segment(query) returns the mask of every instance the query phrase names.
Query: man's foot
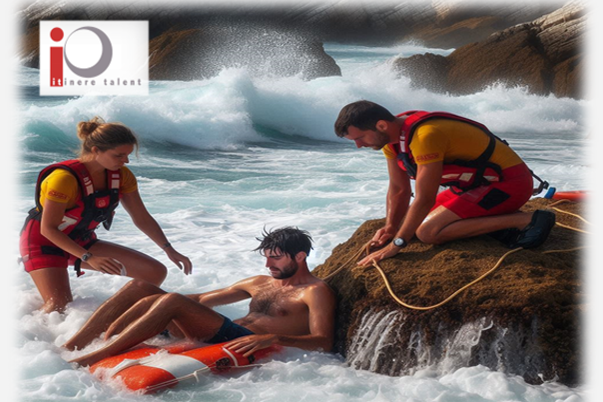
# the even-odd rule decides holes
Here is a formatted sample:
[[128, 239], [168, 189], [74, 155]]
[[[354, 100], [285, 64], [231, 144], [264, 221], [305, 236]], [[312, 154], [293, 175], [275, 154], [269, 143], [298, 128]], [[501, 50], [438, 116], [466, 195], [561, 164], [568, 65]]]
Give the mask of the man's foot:
[[525, 249], [534, 248], [543, 244], [548, 237], [550, 232], [555, 224], [555, 215], [553, 212], [541, 210], [536, 210], [533, 214], [531, 221], [526, 227], [519, 232], [516, 238], [507, 244], [511, 248], [523, 247]]

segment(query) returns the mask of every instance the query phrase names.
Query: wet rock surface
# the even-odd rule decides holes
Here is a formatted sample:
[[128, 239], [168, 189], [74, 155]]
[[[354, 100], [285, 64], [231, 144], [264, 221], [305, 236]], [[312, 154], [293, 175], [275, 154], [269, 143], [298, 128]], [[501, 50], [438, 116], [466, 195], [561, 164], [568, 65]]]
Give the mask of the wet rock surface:
[[[357, 267], [354, 261], [327, 280], [338, 295], [336, 351], [344, 355], [349, 363], [355, 367], [390, 375], [406, 375], [427, 367], [444, 374], [459, 367], [481, 364], [496, 370], [522, 376], [531, 383], [553, 380], [570, 385], [580, 384], [580, 359], [581, 312], [584, 308], [580, 272], [583, 258], [581, 251], [542, 253], [548, 250], [567, 250], [581, 246], [581, 234], [556, 225], [545, 243], [539, 248], [519, 251], [508, 256], [497, 270], [441, 307], [425, 311], [412, 310], [401, 306], [394, 301], [376, 269]], [[509, 249], [489, 236], [479, 236], [442, 245], [425, 245], [414, 239], [402, 253], [380, 263], [396, 295], [407, 304], [418, 306], [434, 305], [491, 269]], [[363, 223], [348, 241], [336, 247], [326, 262], [313, 271], [318, 277], [326, 278], [344, 264], [366, 244], [385, 220], [373, 220]], [[523, 207], [524, 212], [548, 208], [554, 201], [535, 198]], [[554, 211], [560, 223], [580, 228], [586, 225], [575, 217]], [[565, 202], [555, 208], [583, 215], [582, 203]]]
[[507, 87], [524, 86], [532, 93], [543, 95], [553, 94], [559, 97], [569, 97], [578, 99], [583, 97], [581, 84], [584, 72], [585, 58], [583, 46], [586, 28], [586, 15], [585, 6], [582, 2], [576, 1], [531, 22], [521, 24], [492, 34], [483, 40], [460, 47], [446, 57], [431, 54], [419, 55], [408, 58], [400, 58], [395, 61], [395, 68], [403, 75], [408, 76], [416, 87], [421, 87], [440, 92], [448, 92], [454, 94], [467, 94], [480, 91], [490, 85], [501, 84]]

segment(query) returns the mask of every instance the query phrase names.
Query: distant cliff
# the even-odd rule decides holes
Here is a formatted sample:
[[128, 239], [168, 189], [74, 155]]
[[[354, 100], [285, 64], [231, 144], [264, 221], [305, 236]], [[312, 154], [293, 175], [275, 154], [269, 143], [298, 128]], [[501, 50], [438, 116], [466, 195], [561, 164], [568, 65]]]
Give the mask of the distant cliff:
[[530, 22], [521, 24], [492, 34], [486, 39], [460, 47], [446, 57], [432, 54], [418, 55], [396, 60], [395, 67], [401, 74], [409, 77], [415, 87], [423, 87], [433, 91], [466, 94], [477, 92], [492, 84], [499, 83], [508, 87], [525, 86], [530, 92], [541, 95], [553, 94], [560, 97], [582, 98], [582, 82], [585, 66], [585, 51], [583, 47], [586, 33], [586, 12], [584, 2], [572, 1], [554, 12]]
[[[530, 384], [551, 380], [574, 386], [580, 383], [580, 367], [583, 357], [580, 338], [583, 331], [582, 314], [585, 308], [581, 278], [582, 251], [570, 251], [581, 245], [580, 236], [577, 232], [556, 226], [543, 246], [530, 250], [522, 250], [508, 256], [497, 270], [444, 305], [431, 310], [419, 311], [400, 306], [393, 300], [376, 268], [360, 268], [353, 262], [326, 280], [338, 294], [338, 307], [336, 333], [336, 351], [342, 354], [353, 367], [390, 375], [408, 375], [423, 369], [430, 369], [441, 375], [466, 366], [483, 365], [494, 370], [521, 376]], [[396, 295], [406, 303], [417, 306], [434, 305], [491, 269], [509, 249], [487, 235], [456, 241], [441, 245], [426, 245], [415, 240], [397, 256], [380, 263]], [[385, 220], [374, 220], [363, 223], [347, 242], [335, 247], [330, 257], [313, 271], [318, 277], [325, 278], [341, 267], [368, 242]], [[523, 207], [524, 212], [547, 208], [553, 201], [535, 198]], [[558, 222], [578, 228], [582, 228], [582, 222], [568, 214], [556, 213]], [[583, 213], [581, 204], [570, 202], [558, 205], [559, 209], [579, 214]], [[545, 250], [571, 250], [544, 255]]]

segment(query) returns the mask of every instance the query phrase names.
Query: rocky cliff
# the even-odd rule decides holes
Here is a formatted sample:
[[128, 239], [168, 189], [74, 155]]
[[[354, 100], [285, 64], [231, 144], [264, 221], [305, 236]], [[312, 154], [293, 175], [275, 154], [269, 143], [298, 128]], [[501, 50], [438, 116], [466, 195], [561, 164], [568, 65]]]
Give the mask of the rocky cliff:
[[581, 98], [585, 59], [583, 44], [586, 28], [586, 12], [584, 2], [572, 1], [554, 12], [530, 22], [515, 26], [490, 35], [487, 39], [460, 47], [446, 57], [431, 54], [419, 55], [396, 60], [395, 67], [402, 75], [408, 76], [416, 87], [422, 87], [435, 91], [462, 94], [474, 93], [494, 84], [501, 84], [509, 87], [518, 86], [527, 87], [530, 92], [541, 95], [553, 94], [559, 97]]
[[[443, 306], [428, 311], [419, 311], [402, 307], [394, 301], [376, 269], [359, 267], [353, 262], [326, 280], [338, 294], [337, 334], [336, 348], [352, 366], [388, 375], [404, 375], [428, 368], [443, 375], [460, 367], [481, 364], [495, 370], [522, 376], [531, 383], [553, 380], [572, 385], [580, 383], [580, 359], [581, 314], [584, 309], [580, 271], [582, 257], [580, 251], [543, 253], [548, 250], [568, 250], [580, 246], [580, 234], [556, 225], [544, 246], [531, 250], [523, 250], [509, 255], [492, 274], [463, 292]], [[474, 238], [456, 241], [443, 245], [426, 245], [415, 240], [401, 253], [380, 263], [396, 295], [406, 303], [417, 306], [429, 306], [444, 300], [455, 291], [488, 271], [509, 249], [487, 235]], [[313, 270], [317, 276], [325, 278], [338, 269], [365, 244], [384, 221], [374, 220], [362, 224], [348, 241], [336, 247], [325, 263]], [[584, 226], [576, 217], [556, 212], [558, 222], [578, 228]], [[524, 206], [525, 211], [548, 208], [552, 202], [544, 199], [534, 199]], [[556, 207], [562, 210], [582, 214], [582, 204], [567, 202]]]

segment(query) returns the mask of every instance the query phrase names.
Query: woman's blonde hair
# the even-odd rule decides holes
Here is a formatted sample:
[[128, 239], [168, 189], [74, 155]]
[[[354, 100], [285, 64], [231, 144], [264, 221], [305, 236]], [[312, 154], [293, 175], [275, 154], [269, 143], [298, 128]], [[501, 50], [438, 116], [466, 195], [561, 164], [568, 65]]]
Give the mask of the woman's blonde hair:
[[79, 154], [80, 158], [85, 158], [88, 154], [92, 153], [92, 148], [97, 147], [100, 151], [104, 152], [122, 145], [130, 144], [135, 146], [138, 151], [138, 139], [131, 129], [120, 123], [107, 123], [101, 118], [97, 116], [89, 121], [83, 121], [78, 123], [77, 128], [77, 135], [81, 142]]

